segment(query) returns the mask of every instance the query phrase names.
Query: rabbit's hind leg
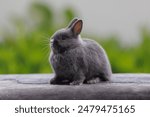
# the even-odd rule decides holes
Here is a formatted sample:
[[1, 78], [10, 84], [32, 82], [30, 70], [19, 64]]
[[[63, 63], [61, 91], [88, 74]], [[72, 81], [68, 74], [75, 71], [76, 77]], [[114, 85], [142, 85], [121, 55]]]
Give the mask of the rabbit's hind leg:
[[80, 71], [74, 75], [73, 80], [74, 81], [70, 82], [70, 85], [82, 85], [85, 79], [85, 77], [82, 71]]
[[85, 83], [88, 84], [95, 84], [101, 82], [100, 78], [98, 77], [94, 78], [86, 81]]

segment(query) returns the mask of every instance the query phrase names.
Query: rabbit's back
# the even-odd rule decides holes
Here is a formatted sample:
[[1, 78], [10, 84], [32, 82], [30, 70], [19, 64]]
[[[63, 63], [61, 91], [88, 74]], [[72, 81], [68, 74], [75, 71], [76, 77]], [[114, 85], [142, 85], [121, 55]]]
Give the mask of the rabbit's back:
[[[86, 57], [85, 61], [86, 61], [85, 63], [87, 64], [88, 72], [86, 74], [88, 78], [89, 76], [89, 78], [98, 76], [102, 75], [102, 77], [105, 76], [103, 77], [108, 77], [108, 78], [108, 80], [111, 74], [111, 69], [110, 64], [108, 60], [107, 56], [103, 48], [96, 42], [92, 40], [88, 39], [84, 39], [83, 42], [84, 40], [84, 50], [85, 52], [83, 53], [87, 53], [84, 55], [86, 56], [85, 59]], [[106, 79], [107, 79], [107, 78], [103, 78]]]

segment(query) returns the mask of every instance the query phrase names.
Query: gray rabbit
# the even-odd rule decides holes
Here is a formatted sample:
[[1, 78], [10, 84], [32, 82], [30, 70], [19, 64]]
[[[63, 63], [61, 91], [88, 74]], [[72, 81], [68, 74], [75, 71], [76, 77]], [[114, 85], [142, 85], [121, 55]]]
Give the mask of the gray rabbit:
[[59, 30], [55, 33], [54, 34], [51, 39], [51, 45], [50, 62], [52, 66], [55, 73], [55, 74], [54, 78], [50, 80], [51, 85], [52, 84], [61, 84], [80, 85], [86, 83], [90, 84], [97, 83], [101, 81], [109, 81], [112, 73], [110, 64], [106, 54], [103, 48], [99, 45], [95, 41], [87, 39], [81, 39], [80, 35], [83, 25], [83, 21], [79, 19], [73, 19], [70, 24], [66, 28]]

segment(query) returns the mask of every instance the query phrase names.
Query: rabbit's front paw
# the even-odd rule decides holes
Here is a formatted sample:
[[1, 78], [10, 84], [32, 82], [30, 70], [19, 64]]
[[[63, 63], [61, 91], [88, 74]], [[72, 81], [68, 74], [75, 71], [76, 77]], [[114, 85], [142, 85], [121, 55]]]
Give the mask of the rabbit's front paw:
[[101, 82], [100, 78], [96, 77], [98, 78], [87, 80], [86, 83], [89, 84], [95, 84]]
[[57, 82], [56, 78], [53, 78], [50, 80], [50, 84], [57, 84]]
[[84, 83], [81, 81], [74, 81], [69, 84], [71, 85], [82, 85]]

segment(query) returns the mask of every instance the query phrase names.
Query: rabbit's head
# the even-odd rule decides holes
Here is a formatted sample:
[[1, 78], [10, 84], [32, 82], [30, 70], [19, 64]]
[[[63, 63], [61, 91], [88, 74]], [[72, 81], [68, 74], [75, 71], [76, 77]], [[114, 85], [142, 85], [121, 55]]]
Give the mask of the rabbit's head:
[[59, 30], [56, 32], [54, 34], [51, 38], [51, 47], [53, 51], [59, 53], [67, 51], [69, 49], [74, 48], [80, 45], [81, 43], [81, 39], [79, 37], [81, 36], [79, 36], [81, 32], [83, 24], [82, 20], [77, 19], [73, 19], [67, 27]]

